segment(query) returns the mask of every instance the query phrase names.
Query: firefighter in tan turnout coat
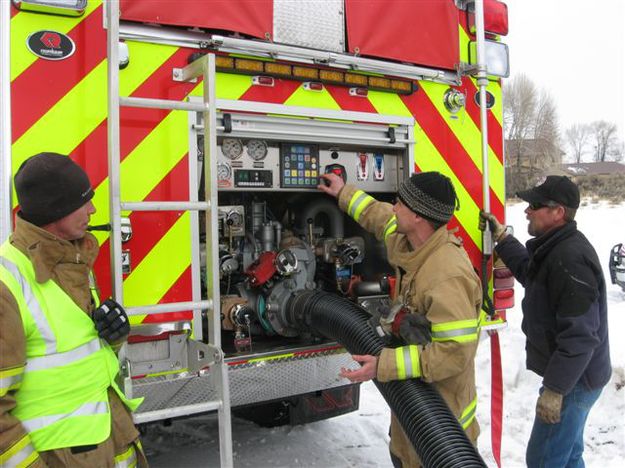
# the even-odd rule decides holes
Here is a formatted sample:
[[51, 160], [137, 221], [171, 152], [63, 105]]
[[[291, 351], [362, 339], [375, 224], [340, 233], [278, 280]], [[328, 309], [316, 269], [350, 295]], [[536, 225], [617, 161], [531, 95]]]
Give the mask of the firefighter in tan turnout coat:
[[[352, 356], [362, 367], [357, 370], [343, 370], [341, 375], [356, 383], [375, 378], [382, 382], [412, 378], [419, 378], [434, 384], [474, 444], [478, 441], [479, 427], [475, 418], [476, 400], [474, 361], [478, 343], [478, 322], [482, 295], [480, 281], [459, 239], [445, 228], [458, 204], [451, 180], [436, 172], [417, 173], [401, 184], [395, 205], [379, 202], [364, 192], [344, 183], [341, 178], [333, 174], [323, 175], [329, 185], [319, 185], [319, 189], [338, 199], [339, 207], [386, 245], [389, 263], [396, 269], [397, 287], [394, 299], [393, 311], [398, 313], [388, 318], [384, 324], [406, 344], [397, 348], [385, 348], [379, 356]], [[406, 467], [421, 466], [415, 451], [396, 418], [391, 416], [391, 455], [394, 465]]]
[[114, 381], [120, 367], [113, 349], [124, 341], [130, 329], [127, 316], [121, 307], [110, 299], [99, 305], [91, 270], [99, 249], [97, 239], [85, 230], [95, 209], [91, 201], [94, 192], [84, 171], [68, 157], [54, 153], [41, 153], [25, 161], [14, 179], [21, 210], [16, 218], [15, 232], [0, 247], [0, 466], [15, 467], [124, 467], [147, 466], [130, 413], [141, 401], [126, 399]]

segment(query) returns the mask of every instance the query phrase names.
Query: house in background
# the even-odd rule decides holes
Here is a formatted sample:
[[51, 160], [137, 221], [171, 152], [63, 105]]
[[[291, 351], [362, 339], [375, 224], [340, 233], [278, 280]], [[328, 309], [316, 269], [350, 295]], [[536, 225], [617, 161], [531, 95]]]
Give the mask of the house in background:
[[568, 163], [556, 165], [544, 171], [544, 175], [563, 175], [568, 176], [577, 183], [583, 196], [597, 198], [609, 199], [618, 202], [625, 200], [625, 164], [611, 161], [605, 162], [583, 163]]
[[625, 176], [625, 165], [619, 162], [609, 161], [603, 162], [579, 163], [565, 163], [554, 166], [545, 170], [545, 175], [565, 175], [575, 179], [582, 177], [591, 176], [605, 177], [607, 176], [619, 174]]

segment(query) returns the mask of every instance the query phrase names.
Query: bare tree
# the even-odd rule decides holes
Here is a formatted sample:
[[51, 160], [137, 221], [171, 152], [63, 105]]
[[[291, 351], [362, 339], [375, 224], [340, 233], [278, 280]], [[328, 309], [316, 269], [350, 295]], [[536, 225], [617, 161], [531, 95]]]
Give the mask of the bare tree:
[[617, 138], [617, 126], [613, 123], [601, 120], [593, 122], [591, 125], [594, 141], [594, 160], [597, 162], [603, 162], [609, 159], [609, 156], [613, 153], [618, 150], [619, 142]]
[[525, 187], [534, 181], [545, 168], [561, 162], [561, 156], [558, 145], [559, 137], [556, 106], [551, 96], [543, 90], [538, 90], [536, 86], [527, 76], [520, 74], [504, 84], [504, 128], [506, 139], [507, 190], [509, 194]]
[[618, 162], [622, 161], [624, 156], [625, 156], [625, 142], [621, 140], [612, 146], [610, 150], [609, 149], [608, 154], [611, 160]]
[[573, 162], [580, 163], [589, 143], [591, 134], [591, 129], [589, 125], [585, 124], [574, 124], [566, 130], [565, 134], [568, 145], [572, 153]]

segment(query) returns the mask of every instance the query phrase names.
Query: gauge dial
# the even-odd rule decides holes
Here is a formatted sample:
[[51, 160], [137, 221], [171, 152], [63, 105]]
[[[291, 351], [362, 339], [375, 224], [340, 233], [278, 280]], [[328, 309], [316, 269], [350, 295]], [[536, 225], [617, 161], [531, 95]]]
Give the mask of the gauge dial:
[[218, 181], [225, 181], [230, 180], [230, 179], [232, 175], [232, 171], [231, 166], [227, 163], [223, 162], [219, 162], [217, 165], [217, 177]]
[[242, 155], [243, 151], [243, 146], [242, 142], [238, 139], [232, 138], [224, 138], [222, 142], [221, 148], [223, 155], [229, 159], [234, 160], [238, 159]]
[[268, 149], [266, 142], [262, 140], [249, 140], [247, 144], [247, 152], [250, 158], [257, 161], [263, 160], [267, 155]]
[[226, 222], [230, 225], [234, 227], [240, 227], [243, 223], [243, 219], [242, 214], [238, 212], [233, 210], [228, 213], [226, 217]]

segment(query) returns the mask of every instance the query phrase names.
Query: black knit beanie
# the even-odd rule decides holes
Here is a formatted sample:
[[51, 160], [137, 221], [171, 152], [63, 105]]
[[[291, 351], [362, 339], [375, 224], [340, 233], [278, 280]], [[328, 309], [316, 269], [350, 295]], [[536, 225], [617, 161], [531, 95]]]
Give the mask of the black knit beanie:
[[409, 179], [402, 182], [398, 191], [398, 197], [405, 205], [417, 214], [422, 217], [435, 222], [446, 224], [452, 217], [455, 209], [458, 209], [458, 201], [455, 190], [451, 181], [449, 178], [437, 172], [420, 172], [412, 175]]
[[60, 154], [47, 152], [35, 155], [23, 162], [15, 176], [15, 188], [20, 208], [21, 217], [27, 221], [38, 226], [43, 226], [58, 220], [71, 213], [85, 204], [95, 195], [87, 175], [82, 168], [68, 157]]

